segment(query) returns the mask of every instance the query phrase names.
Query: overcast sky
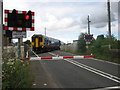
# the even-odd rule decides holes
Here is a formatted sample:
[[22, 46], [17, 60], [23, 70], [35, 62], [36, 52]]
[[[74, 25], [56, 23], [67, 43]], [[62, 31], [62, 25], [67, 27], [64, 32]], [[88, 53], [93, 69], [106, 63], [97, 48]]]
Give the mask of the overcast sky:
[[[27, 34], [27, 38], [24, 40], [29, 39], [30, 39], [33, 34], [45, 34], [45, 26], [47, 31], [47, 36], [55, 38], [60, 40], [66, 43], [69, 43], [73, 41], [73, 40], [77, 40], [79, 35], [83, 32], [83, 33], [88, 32], [87, 29], [87, 20], [88, 14], [90, 17], [90, 22], [91, 20], [90, 26], [91, 34], [93, 34], [95, 38], [99, 35], [101, 34], [106, 35], [108, 32], [108, 26], [107, 7], [107, 0], [102, 0], [98, 2], [98, 0], [43, 0], [31, 0], [33, 1], [27, 0], [4, 0], [3, 4], [5, 9], [13, 10], [14, 9], [22, 11], [26, 11], [30, 10], [34, 12], [35, 12], [35, 31], [28, 31]], [[110, 0], [111, 2], [111, 20], [112, 28], [111, 26], [112, 34], [114, 34], [117, 39], [118, 37], [118, 1], [120, 0]]]

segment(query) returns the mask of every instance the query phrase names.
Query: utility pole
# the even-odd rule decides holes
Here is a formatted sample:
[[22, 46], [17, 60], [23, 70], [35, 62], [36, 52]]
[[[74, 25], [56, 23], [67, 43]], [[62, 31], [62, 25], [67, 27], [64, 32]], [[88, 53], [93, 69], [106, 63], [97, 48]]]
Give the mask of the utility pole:
[[[91, 21], [89, 19], [89, 14], [87, 19], [88, 21], [88, 33], [90, 36], [90, 23]], [[87, 52], [89, 52], [90, 44], [91, 42], [90, 41], [86, 41], [86, 44]]]
[[45, 28], [45, 37], [46, 35], [46, 26]]
[[[0, 0], [0, 76], [2, 76], [2, 59], [3, 45], [3, 41], [2, 43], [3, 39], [2, 41], [3, 37], [3, 0]], [[0, 78], [0, 89], [2, 89], [2, 78]]]
[[89, 14], [87, 20], [88, 18], [88, 34], [90, 34], [90, 23], [91, 21], [89, 19]]
[[108, 0], [107, 4], [108, 10], [108, 31], [109, 37], [111, 40], [111, 21], [110, 8], [110, 0]]
[[[120, 0], [118, 3], [118, 26], [120, 22], [120, 14], [119, 12], [120, 8], [119, 10], [120, 6]], [[120, 40], [120, 33], [119, 30], [120, 32], [120, 27], [118, 27], [118, 40]]]
[[20, 38], [18, 38], [18, 57], [20, 60], [21, 56], [21, 47]]

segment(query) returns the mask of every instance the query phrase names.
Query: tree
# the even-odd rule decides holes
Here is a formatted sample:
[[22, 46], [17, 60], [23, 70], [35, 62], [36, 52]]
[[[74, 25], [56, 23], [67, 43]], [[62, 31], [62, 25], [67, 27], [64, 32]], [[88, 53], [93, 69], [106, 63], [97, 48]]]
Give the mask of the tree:
[[84, 53], [86, 52], [86, 43], [84, 39], [84, 33], [81, 33], [78, 38], [78, 44], [77, 42], [78, 48], [77, 50], [79, 51], [77, 52]]
[[98, 34], [97, 39], [105, 39], [104, 36], [105, 35], [99, 35]]
[[119, 43], [120, 43], [119, 40], [118, 40], [112, 35], [110, 39], [108, 35], [106, 35], [106, 36], [103, 40], [103, 36], [102, 35], [98, 35], [96, 40], [94, 41], [92, 45], [92, 50], [91, 48], [93, 55], [94, 53], [95, 57], [103, 59], [112, 60], [113, 60], [118, 57], [116, 53], [117, 53], [118, 49], [120, 48]]
[[31, 44], [30, 40], [27, 40], [23, 43], [30, 45]]
[[107, 34], [105, 38], [111, 40], [116, 40], [115, 36], [113, 34], [111, 35], [111, 39], [109, 38], [109, 34], [108, 36]]

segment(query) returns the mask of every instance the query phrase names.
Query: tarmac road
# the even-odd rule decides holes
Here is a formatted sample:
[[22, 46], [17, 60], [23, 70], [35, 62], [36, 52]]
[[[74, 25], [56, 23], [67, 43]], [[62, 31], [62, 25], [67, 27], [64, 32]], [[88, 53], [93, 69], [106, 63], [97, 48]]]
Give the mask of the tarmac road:
[[[32, 87], [35, 88], [83, 88], [96, 89], [108, 87], [115, 87], [120, 85], [120, 75], [118, 71], [120, 67], [120, 65], [108, 63], [109, 62], [105, 62], [94, 59], [76, 59], [78, 60], [70, 59], [64, 59], [59, 60], [48, 60], [34, 61], [30, 61], [30, 63], [31, 69], [35, 77], [35, 79]], [[58, 51], [55, 51], [46, 53], [40, 54], [38, 54], [38, 56], [43, 57], [49, 57], [58, 55], [61, 56], [74, 56], [74, 54]], [[35, 56], [34, 54], [33, 56]]]

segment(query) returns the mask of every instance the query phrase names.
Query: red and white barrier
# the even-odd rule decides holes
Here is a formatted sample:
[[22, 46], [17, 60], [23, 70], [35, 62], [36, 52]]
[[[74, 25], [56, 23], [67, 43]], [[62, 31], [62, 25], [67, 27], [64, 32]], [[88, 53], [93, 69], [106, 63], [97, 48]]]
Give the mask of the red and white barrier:
[[93, 58], [95, 56], [91, 55], [88, 55], [84, 56], [65, 56], [53, 57], [36, 57], [24, 58], [20, 58], [23, 60], [48, 60], [49, 59], [54, 60], [67, 59], [80, 59], [89, 58]]

